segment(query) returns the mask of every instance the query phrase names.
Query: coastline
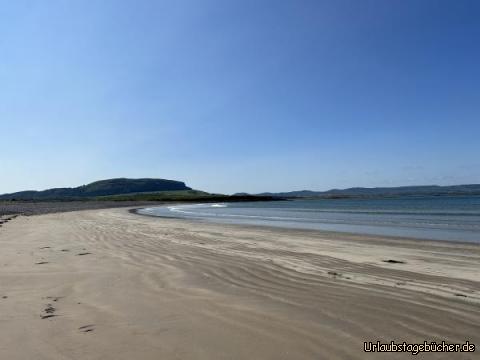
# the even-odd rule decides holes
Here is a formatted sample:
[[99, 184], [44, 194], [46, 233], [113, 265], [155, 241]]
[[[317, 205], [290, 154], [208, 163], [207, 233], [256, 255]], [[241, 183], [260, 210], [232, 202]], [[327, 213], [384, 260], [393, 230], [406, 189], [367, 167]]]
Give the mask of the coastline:
[[[31, 358], [46, 359], [80, 358], [85, 359], [219, 359], [223, 358], [302, 359], [320, 358], [363, 359], [372, 356], [362, 351], [364, 341], [404, 341], [418, 343], [428, 340], [480, 344], [480, 281], [479, 277], [480, 248], [477, 244], [440, 241], [432, 241], [253, 226], [216, 224], [179, 219], [138, 216], [129, 209], [115, 209], [78, 211], [17, 218], [0, 228], [1, 285], [0, 357], [15, 359]], [[453, 354], [436, 352], [432, 357], [449, 359]], [[50, 305], [55, 316], [42, 319]], [[388, 358], [405, 358], [405, 354], [389, 353]], [[457, 353], [454, 358], [471, 358], [468, 353]]]
[[[352, 238], [358, 237], [360, 239], [368, 238], [373, 241], [377, 240], [381, 242], [396, 241], [417, 243], [418, 245], [425, 244], [434, 245], [440, 243], [447, 243], [453, 246], [457, 245], [466, 246], [480, 247], [480, 243], [478, 242], [463, 241], [459, 240], [444, 240], [403, 236], [387, 235], [372, 234], [344, 231], [324, 230], [304, 228], [298, 228], [255, 224], [227, 223], [211, 221], [210, 219], [200, 219], [185, 218], [178, 216], [169, 216], [153, 215], [146, 213], [141, 213], [137, 211], [147, 208], [142, 206], [140, 207], [135, 207], [128, 210], [131, 213], [135, 215], [167, 220], [170, 219], [175, 219], [193, 223], [197, 222], [201, 224], [212, 224], [222, 226], [230, 226], [243, 228], [262, 229], [269, 229], [273, 231], [277, 230], [278, 231], [287, 232], [292, 231], [293, 233], [320, 234], [325, 236], [338, 237], [346, 236]], [[159, 204], [154, 207], [167, 207], [172, 204]], [[178, 203], [182, 205], [185, 203]]]

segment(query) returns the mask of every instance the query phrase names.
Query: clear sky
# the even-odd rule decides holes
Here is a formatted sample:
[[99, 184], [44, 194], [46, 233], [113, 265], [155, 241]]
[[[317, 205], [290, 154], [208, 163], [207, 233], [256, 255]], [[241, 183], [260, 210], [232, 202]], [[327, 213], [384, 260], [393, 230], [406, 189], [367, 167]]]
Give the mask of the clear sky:
[[271, 0], [202, 0], [0, 1], [0, 193], [84, 184], [95, 180], [114, 177], [157, 177], [183, 180], [192, 187], [213, 192], [319, 190], [357, 186], [396, 186], [400, 185], [480, 183], [480, 5], [479, 1], [357, 0]]

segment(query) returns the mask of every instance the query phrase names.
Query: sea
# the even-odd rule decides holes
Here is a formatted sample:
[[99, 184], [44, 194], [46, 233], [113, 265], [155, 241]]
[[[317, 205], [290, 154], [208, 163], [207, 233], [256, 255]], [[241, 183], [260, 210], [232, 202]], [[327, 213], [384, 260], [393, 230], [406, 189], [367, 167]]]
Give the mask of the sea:
[[443, 196], [441, 197], [413, 197], [358, 199], [336, 199], [298, 200], [202, 204], [174, 205], [141, 209], [138, 213], [154, 216], [192, 219], [210, 222], [281, 227], [286, 228], [305, 229], [414, 238], [424, 239], [480, 243], [480, 196], [459, 196], [451, 197]]

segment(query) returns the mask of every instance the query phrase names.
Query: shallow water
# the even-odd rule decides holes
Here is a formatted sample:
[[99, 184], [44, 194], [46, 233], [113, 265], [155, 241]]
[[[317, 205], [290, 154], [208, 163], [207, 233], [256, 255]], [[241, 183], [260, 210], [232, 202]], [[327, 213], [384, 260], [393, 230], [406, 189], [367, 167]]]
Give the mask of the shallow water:
[[224, 223], [263, 225], [291, 228], [310, 229], [417, 238], [439, 240], [462, 241], [480, 243], [480, 197], [420, 197], [414, 198], [307, 200], [264, 202], [231, 203], [180, 205], [142, 209], [138, 212], [148, 215], [189, 218]]

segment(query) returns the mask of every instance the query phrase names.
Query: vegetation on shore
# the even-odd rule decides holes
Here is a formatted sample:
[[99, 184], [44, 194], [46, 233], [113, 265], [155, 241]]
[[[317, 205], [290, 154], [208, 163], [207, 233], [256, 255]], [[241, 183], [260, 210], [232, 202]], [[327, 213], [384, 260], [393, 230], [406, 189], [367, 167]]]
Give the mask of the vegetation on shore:
[[135, 179], [120, 178], [116, 179], [112, 179], [97, 181], [90, 184], [72, 188], [56, 188], [40, 191], [24, 191], [8, 194], [0, 195], [0, 200], [71, 200], [94, 199], [98, 197], [125, 194], [149, 192], [172, 191], [180, 191], [191, 190], [191, 188], [186, 186], [184, 182], [172, 180], [160, 179], [151, 179], [147, 178], [141, 179]]

